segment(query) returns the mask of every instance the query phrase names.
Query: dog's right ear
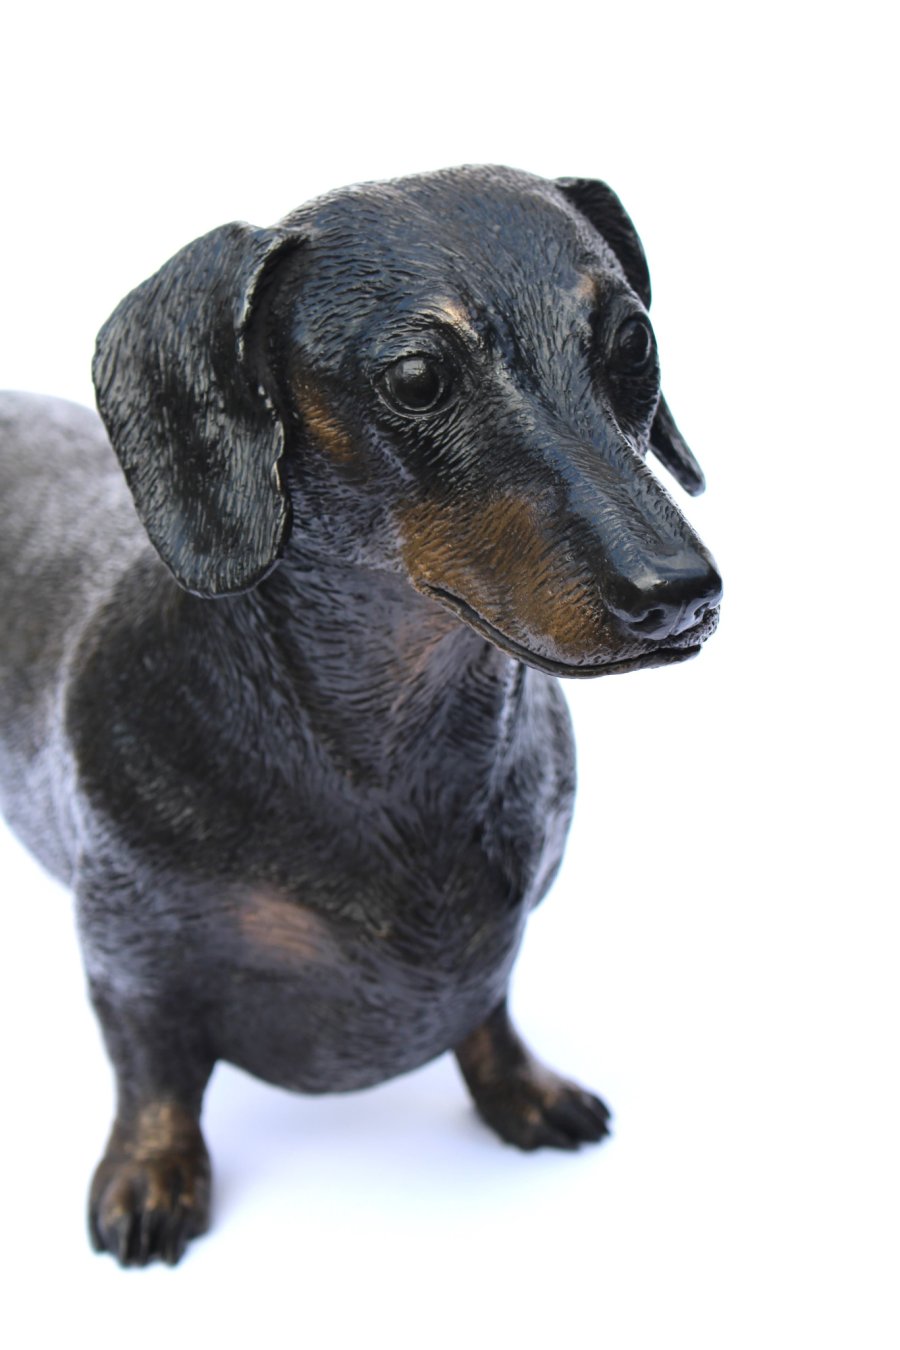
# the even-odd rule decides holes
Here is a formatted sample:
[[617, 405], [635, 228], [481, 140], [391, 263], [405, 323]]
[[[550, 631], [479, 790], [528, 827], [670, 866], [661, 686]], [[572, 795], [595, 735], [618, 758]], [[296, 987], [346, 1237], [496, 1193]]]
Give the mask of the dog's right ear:
[[642, 244], [632, 221], [615, 192], [605, 183], [599, 180], [579, 178], [560, 178], [553, 181], [555, 185], [593, 226], [613, 251], [625, 274], [627, 281], [646, 309], [650, 309], [651, 293], [649, 269]]
[[219, 228], [191, 243], [121, 302], [99, 333], [93, 369], [99, 409], [150, 539], [178, 582], [189, 591], [208, 597], [246, 591], [262, 579], [278, 560], [289, 526], [289, 505], [279, 471], [285, 432], [266, 392], [250, 338], [250, 322], [264, 282], [282, 256], [303, 242], [296, 230], [261, 230], [236, 222]]

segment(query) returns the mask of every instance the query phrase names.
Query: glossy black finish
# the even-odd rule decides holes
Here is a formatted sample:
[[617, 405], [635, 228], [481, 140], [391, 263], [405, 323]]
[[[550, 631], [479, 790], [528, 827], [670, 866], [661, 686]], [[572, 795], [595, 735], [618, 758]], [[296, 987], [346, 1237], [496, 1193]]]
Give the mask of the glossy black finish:
[[699, 473], [660, 398], [645, 259], [631, 222], [606, 186], [575, 179], [555, 184], [505, 169], [468, 168], [332, 193], [267, 231], [230, 224], [192, 243], [121, 303], [99, 335], [94, 377], [107, 435], [93, 413], [51, 400], [11, 394], [0, 399], [3, 488], [0, 789], [9, 820], [48, 868], [74, 887], [88, 979], [119, 1084], [118, 1118], [91, 1191], [91, 1238], [125, 1263], [175, 1259], [208, 1221], [210, 1171], [198, 1117], [212, 1065], [225, 1058], [272, 1082], [309, 1093], [361, 1089], [453, 1049], [482, 1116], [506, 1139], [526, 1148], [599, 1139], [608, 1127], [603, 1103], [540, 1065], [518, 1039], [505, 1010], [509, 978], [527, 915], [558, 870], [575, 785], [570, 725], [556, 675], [593, 676], [680, 661], [694, 654], [715, 626], [721, 586], [710, 556], [643, 461], [651, 445], [690, 488]]

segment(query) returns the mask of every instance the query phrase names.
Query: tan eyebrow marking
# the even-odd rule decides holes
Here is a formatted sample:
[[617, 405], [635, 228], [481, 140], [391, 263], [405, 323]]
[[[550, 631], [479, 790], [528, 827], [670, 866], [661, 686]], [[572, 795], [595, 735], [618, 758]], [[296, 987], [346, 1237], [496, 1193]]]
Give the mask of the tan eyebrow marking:
[[443, 319], [468, 337], [470, 341], [476, 343], [480, 342], [480, 336], [475, 328], [470, 316], [462, 305], [457, 301], [450, 299], [440, 299], [435, 304], [433, 311], [436, 317]]
[[592, 302], [596, 301], [598, 289], [597, 279], [592, 274], [584, 274], [578, 280], [574, 289], [575, 298], [586, 300]]

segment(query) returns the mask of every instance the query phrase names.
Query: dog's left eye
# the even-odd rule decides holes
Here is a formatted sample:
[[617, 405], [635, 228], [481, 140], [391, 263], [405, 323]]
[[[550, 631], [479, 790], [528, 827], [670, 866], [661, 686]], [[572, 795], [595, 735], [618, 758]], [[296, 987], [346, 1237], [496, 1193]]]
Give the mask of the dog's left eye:
[[427, 355], [413, 355], [399, 359], [385, 373], [382, 379], [381, 388], [389, 403], [403, 413], [423, 413], [432, 411], [443, 405], [449, 395], [451, 383], [449, 371], [443, 363]]
[[612, 355], [612, 362], [616, 370], [625, 375], [640, 375], [650, 367], [655, 347], [653, 333], [649, 322], [642, 315], [635, 315], [624, 322], [615, 336]]

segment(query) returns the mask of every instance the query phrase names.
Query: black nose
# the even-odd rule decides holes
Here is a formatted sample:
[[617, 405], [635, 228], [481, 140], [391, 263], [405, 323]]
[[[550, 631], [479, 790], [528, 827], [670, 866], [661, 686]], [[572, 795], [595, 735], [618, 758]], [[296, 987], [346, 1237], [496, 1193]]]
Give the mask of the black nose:
[[619, 623], [632, 635], [659, 642], [682, 634], [701, 623], [719, 605], [722, 595], [722, 582], [712, 558], [698, 553], [689, 553], [636, 571], [629, 576], [617, 576], [609, 587], [609, 607]]

